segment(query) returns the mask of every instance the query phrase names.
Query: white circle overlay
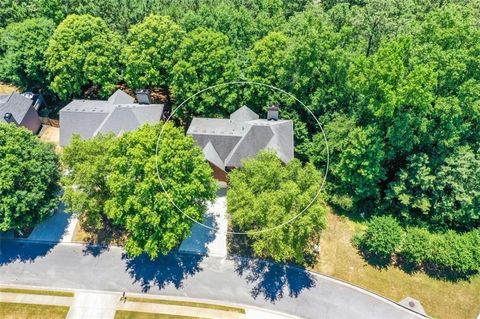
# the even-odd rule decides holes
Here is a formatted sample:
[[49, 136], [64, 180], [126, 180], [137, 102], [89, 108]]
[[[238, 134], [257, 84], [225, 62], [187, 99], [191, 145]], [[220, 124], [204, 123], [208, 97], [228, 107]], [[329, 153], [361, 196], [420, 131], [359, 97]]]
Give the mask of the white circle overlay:
[[325, 185], [329, 168], [329, 151], [327, 138], [322, 125], [312, 111], [301, 101], [289, 92], [274, 86], [267, 84], [258, 82], [246, 81], [232, 81], [213, 85], [199, 91], [189, 97], [177, 106], [169, 116], [164, 124], [166, 124], [181, 107], [193, 98], [209, 90], [232, 85], [246, 85], [266, 87], [274, 91], [280, 92], [292, 98], [304, 107], [315, 120], [321, 131], [324, 139], [326, 152], [327, 154], [325, 171], [323, 179], [317, 192], [308, 205], [300, 212], [291, 218], [276, 226], [263, 229], [241, 232], [228, 231], [223, 232], [216, 228], [206, 225], [196, 220], [184, 212], [181, 208], [177, 206], [171, 195], [167, 192], [164, 186], [159, 172], [158, 161], [159, 144], [165, 126], [163, 124], [156, 142], [155, 157], [155, 163], [157, 175], [158, 178], [163, 191], [167, 196], [172, 205], [180, 212], [189, 219], [195, 223], [210, 230], [216, 231], [219, 234], [228, 235], [251, 235], [260, 234], [280, 228], [294, 221], [306, 212], [313, 204], [316, 201]]

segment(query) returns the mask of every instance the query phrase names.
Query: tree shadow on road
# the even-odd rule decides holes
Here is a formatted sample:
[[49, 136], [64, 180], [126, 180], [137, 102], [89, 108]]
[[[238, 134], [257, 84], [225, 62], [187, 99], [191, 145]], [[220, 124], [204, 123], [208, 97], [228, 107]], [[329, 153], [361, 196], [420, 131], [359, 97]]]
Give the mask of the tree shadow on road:
[[92, 255], [93, 257], [97, 257], [103, 253], [104, 252], [109, 250], [109, 246], [105, 244], [95, 244], [91, 242], [87, 242], [87, 243], [82, 250], [82, 252], [84, 256], [88, 255]]
[[14, 262], [31, 263], [37, 259], [46, 256], [58, 243], [27, 243], [16, 241], [0, 241], [0, 266], [6, 265]]
[[265, 300], [273, 303], [283, 298], [286, 294], [292, 298], [297, 298], [303, 290], [315, 287], [315, 278], [310, 273], [303, 269], [288, 265], [275, 263], [263, 260], [238, 257], [234, 257], [235, 271], [241, 276], [245, 278], [247, 282], [254, 285], [251, 291], [251, 295], [255, 299], [262, 295]]
[[148, 256], [144, 254], [138, 257], [130, 258], [124, 254], [121, 259], [126, 259], [126, 269], [130, 276], [134, 279], [134, 283], [140, 283], [143, 292], [148, 292], [151, 288], [158, 287], [159, 291], [169, 285], [173, 285], [177, 289], [182, 288], [184, 280], [202, 270], [199, 264], [205, 256], [194, 254], [183, 254], [175, 252], [165, 256], [161, 256], [154, 260], [150, 260]]

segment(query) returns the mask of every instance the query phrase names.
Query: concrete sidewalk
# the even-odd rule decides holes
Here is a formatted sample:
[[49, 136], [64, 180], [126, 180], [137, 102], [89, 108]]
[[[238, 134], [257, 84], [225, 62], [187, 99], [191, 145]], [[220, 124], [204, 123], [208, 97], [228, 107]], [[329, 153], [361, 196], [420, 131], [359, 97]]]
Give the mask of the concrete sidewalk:
[[74, 301], [67, 316], [67, 319], [113, 319], [118, 306], [120, 305], [120, 294], [110, 293], [88, 292], [76, 292]]

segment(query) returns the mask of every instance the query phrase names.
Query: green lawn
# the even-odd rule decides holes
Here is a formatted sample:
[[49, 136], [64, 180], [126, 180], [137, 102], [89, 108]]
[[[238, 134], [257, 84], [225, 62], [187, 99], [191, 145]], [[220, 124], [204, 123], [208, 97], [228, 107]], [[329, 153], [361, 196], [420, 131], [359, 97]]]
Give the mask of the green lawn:
[[138, 302], [153, 303], [171, 305], [186, 306], [191, 307], [204, 308], [217, 310], [231, 312], [235, 312], [243, 314], [245, 313], [245, 309], [233, 307], [228, 306], [204, 303], [185, 301], [172, 300], [160, 299], [142, 298], [138, 297], [127, 297], [127, 301], [134, 302]]
[[0, 302], [0, 318], [5, 319], [41, 319], [45, 318], [52, 319], [62, 319], [66, 317], [70, 307], [58, 306], [42, 305], [28, 304], [16, 303]]
[[46, 295], [56, 296], [69, 297], [74, 297], [74, 293], [72, 292], [56, 291], [45, 290], [27, 289], [8, 288], [4, 288], [0, 287], [0, 292], [17, 293], [25, 294]]
[[116, 311], [115, 315], [115, 319], [202, 319], [204, 318], [196, 317], [184, 316], [174, 315], [162, 314], [146, 313], [142, 312], [122, 311]]
[[318, 271], [352, 283], [398, 302], [407, 296], [420, 300], [428, 315], [437, 318], [453, 319], [457, 318], [468, 319], [475, 319], [480, 312], [480, 275], [475, 276], [469, 281], [464, 281], [455, 283], [432, 278], [421, 272], [410, 275], [397, 267], [391, 266], [386, 269], [378, 269], [366, 263], [351, 244], [351, 237], [356, 229], [361, 229], [364, 225], [344, 217], [329, 213], [328, 220], [328, 228], [321, 236], [321, 256], [314, 269]]

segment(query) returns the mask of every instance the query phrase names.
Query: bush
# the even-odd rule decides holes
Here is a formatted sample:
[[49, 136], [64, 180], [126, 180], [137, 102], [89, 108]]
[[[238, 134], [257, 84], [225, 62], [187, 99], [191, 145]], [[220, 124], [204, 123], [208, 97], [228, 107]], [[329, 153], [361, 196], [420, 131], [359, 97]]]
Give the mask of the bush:
[[475, 230], [468, 233], [460, 234], [453, 231], [449, 231], [443, 234], [434, 235], [432, 246], [432, 253], [427, 259], [429, 270], [434, 270], [437, 274], [441, 274], [443, 276], [468, 276], [477, 273], [480, 269], [480, 259], [479, 255], [480, 239], [480, 231]]
[[477, 229], [466, 233], [459, 233], [452, 230], [445, 233], [431, 233], [426, 229], [413, 227], [408, 228], [405, 235], [403, 230], [393, 217], [373, 217], [369, 223], [365, 233], [354, 238], [354, 244], [363, 252], [370, 263], [387, 265], [390, 261], [393, 253], [398, 252], [398, 256], [402, 258], [402, 267], [407, 266], [406, 269], [413, 265], [419, 268], [422, 267], [429, 275], [454, 280], [470, 277], [480, 271], [480, 230]]
[[405, 241], [402, 244], [402, 248], [400, 253], [404, 260], [410, 263], [418, 265], [422, 264], [431, 254], [432, 246], [432, 236], [428, 230], [420, 228], [409, 228], [406, 233]]
[[403, 236], [403, 229], [398, 223], [396, 219], [390, 216], [381, 216], [379, 217], [373, 217], [368, 224], [366, 232], [357, 239], [357, 243], [361, 249], [375, 257], [383, 258], [386, 261], [390, 261], [392, 254], [397, 251], [402, 240]]

